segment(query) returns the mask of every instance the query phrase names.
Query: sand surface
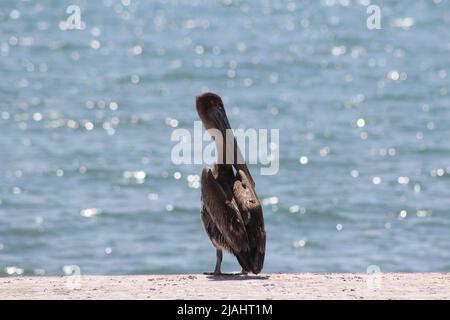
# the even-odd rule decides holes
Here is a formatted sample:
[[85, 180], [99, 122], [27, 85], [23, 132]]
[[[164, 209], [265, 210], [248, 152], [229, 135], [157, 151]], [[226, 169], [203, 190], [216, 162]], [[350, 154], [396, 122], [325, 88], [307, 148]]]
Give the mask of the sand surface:
[[152, 275], [130, 276], [105, 276], [33, 277], [25, 276], [0, 278], [0, 299], [236, 299], [240, 300], [245, 299], [450, 299], [450, 273], [387, 273], [371, 275], [365, 274], [337, 273], [323, 274], [302, 273], [304, 274], [267, 274], [255, 276], [242, 276], [216, 277], [201, 275]]

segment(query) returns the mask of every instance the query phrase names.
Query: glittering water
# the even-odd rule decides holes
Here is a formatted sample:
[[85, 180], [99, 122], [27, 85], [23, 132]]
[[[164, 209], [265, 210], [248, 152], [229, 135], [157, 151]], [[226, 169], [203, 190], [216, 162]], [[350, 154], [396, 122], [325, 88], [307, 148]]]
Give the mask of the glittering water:
[[[223, 96], [232, 126], [247, 128], [280, 128], [280, 172], [274, 176], [258, 176], [258, 167], [252, 167], [265, 214], [268, 239], [265, 271], [348, 271], [365, 272], [369, 265], [378, 265], [382, 271], [450, 271], [450, 87], [450, 1], [371, 1], [382, 9], [381, 31], [366, 29], [366, 8], [370, 0], [274, 1], [189, 0], [139, 1], [132, 0], [76, 1], [1, 0], [0, 13], [0, 274], [61, 274], [75, 264], [88, 274], [185, 273], [211, 270], [216, 255], [200, 224], [198, 179], [202, 166], [176, 166], [170, 162], [171, 133], [174, 128], [191, 129], [195, 119], [194, 96], [209, 89]], [[66, 8], [73, 3], [81, 6], [82, 30], [65, 30]], [[239, 270], [234, 258], [225, 256], [224, 270]]]

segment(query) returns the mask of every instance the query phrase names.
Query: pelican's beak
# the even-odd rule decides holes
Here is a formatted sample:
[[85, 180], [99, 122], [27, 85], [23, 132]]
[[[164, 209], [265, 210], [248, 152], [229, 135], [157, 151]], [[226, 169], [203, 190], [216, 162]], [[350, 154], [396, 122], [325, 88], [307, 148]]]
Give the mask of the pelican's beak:
[[[228, 164], [232, 164], [236, 171], [242, 170], [246, 174], [252, 185], [253, 188], [255, 185], [254, 181], [246, 164], [245, 161], [232, 130], [225, 111], [223, 108], [215, 108], [211, 110], [211, 119], [217, 129], [221, 132], [222, 136], [222, 140], [225, 146], [223, 150], [225, 154], [225, 159], [231, 159], [232, 162], [224, 161]], [[216, 146], [220, 149], [220, 144]]]

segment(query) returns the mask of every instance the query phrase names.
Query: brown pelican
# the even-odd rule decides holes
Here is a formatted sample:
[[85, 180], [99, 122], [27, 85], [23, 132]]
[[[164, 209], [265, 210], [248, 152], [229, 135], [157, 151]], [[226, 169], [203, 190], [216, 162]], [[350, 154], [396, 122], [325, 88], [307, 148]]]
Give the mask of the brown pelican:
[[[246, 274], [250, 272], [257, 274], [261, 271], [264, 263], [266, 234], [265, 233], [262, 208], [256, 193], [253, 179], [245, 163], [230, 126], [221, 98], [213, 93], [204, 93], [196, 98], [196, 109], [204, 125], [207, 130], [215, 129], [221, 133], [222, 139], [213, 138], [216, 144], [217, 160], [212, 169], [205, 167], [202, 172], [201, 183], [201, 219], [206, 232], [216, 250], [216, 264], [214, 272], [204, 274], [221, 275], [222, 250], [225, 249], [235, 256], [242, 268], [242, 273]], [[226, 161], [229, 155], [234, 155], [234, 161]], [[227, 141], [227, 136], [232, 138]]]

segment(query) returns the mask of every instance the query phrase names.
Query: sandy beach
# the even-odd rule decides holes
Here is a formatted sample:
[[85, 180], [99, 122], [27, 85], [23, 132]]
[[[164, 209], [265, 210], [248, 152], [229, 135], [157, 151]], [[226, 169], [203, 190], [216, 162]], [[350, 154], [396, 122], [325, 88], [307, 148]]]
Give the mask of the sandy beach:
[[374, 275], [347, 273], [340, 274], [336, 273], [322, 274], [305, 273], [303, 274], [266, 274], [255, 276], [239, 276], [217, 277], [201, 275], [156, 275], [122, 276], [40, 277], [21, 276], [0, 278], [0, 299], [218, 299], [222, 300], [231, 299], [245, 300], [258, 299], [450, 299], [450, 273], [387, 273]]

